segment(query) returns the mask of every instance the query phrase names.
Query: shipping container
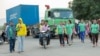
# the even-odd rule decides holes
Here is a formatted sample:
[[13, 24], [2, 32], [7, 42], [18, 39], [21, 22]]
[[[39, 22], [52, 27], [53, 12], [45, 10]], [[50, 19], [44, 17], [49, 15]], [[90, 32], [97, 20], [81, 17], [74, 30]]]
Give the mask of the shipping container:
[[39, 6], [37, 5], [19, 5], [17, 6], [16, 6], [12, 8], [6, 10], [6, 22], [9, 23], [11, 21], [13, 21], [15, 25], [16, 24], [18, 23], [18, 18], [22, 18], [24, 23], [29, 26], [32, 25], [38, 24], [39, 22]]

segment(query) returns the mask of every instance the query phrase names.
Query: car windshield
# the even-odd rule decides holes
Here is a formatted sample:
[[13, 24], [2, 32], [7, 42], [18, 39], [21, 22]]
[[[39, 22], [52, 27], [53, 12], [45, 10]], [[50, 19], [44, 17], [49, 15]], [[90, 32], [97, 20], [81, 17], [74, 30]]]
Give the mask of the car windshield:
[[52, 12], [52, 17], [55, 18], [59, 18], [64, 19], [73, 18], [73, 15], [72, 10], [55, 10], [53, 11]]

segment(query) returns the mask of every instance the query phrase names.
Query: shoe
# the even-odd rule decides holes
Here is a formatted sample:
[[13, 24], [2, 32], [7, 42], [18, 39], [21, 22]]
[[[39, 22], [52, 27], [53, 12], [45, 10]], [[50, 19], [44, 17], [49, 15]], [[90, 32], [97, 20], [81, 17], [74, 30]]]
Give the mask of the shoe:
[[6, 44], [9, 42], [4, 42]]
[[63, 46], [63, 44], [60, 44], [60, 46]]
[[95, 47], [95, 44], [92, 46]]
[[12, 51], [15, 52], [14, 48]]
[[93, 47], [95, 47], [94, 44]]
[[65, 46], [63, 43], [63, 48]]
[[42, 45], [44, 44], [40, 43], [41, 46], [44, 46]]
[[69, 44], [68, 41], [67, 44]]
[[72, 44], [69, 44], [70, 47]]
[[21, 53], [21, 51], [18, 51], [18, 53]]
[[50, 45], [50, 43], [47, 43], [47, 45]]
[[9, 52], [12, 53], [12, 51]]

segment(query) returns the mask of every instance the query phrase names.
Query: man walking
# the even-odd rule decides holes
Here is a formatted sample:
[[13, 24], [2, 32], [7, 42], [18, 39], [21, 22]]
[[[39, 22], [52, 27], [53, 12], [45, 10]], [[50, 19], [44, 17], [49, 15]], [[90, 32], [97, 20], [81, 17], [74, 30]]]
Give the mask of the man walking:
[[7, 29], [7, 31], [6, 31], [9, 42], [9, 48], [10, 46], [9, 50], [10, 48], [10, 53], [14, 52], [15, 50], [15, 41], [16, 39], [15, 34], [16, 30], [15, 32], [15, 28], [12, 21], [11, 23], [10, 21], [9, 27]]
[[24, 50], [24, 41], [26, 34], [27, 36], [27, 32], [26, 25], [22, 22], [24, 21], [20, 18], [19, 17], [18, 23], [16, 27], [17, 33], [17, 35], [18, 39], [17, 37], [18, 41], [18, 53], [25, 51]]

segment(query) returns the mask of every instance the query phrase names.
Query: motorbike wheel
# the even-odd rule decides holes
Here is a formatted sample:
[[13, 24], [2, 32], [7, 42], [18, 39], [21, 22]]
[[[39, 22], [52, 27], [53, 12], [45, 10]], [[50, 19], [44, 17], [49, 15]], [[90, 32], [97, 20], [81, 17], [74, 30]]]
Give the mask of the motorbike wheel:
[[46, 48], [46, 40], [47, 39], [43, 38], [43, 44], [45, 50]]

